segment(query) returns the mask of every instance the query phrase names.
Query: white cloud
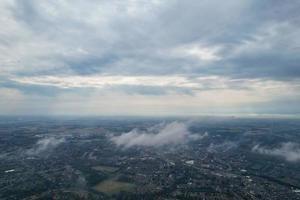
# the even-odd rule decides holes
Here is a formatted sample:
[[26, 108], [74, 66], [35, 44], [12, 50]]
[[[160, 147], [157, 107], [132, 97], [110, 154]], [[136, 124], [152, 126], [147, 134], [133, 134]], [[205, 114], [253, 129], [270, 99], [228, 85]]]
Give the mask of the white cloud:
[[230, 150], [238, 147], [238, 144], [235, 142], [230, 141], [226, 141], [220, 144], [212, 144], [214, 143], [210, 144], [210, 145], [207, 150], [209, 151], [207, 152], [216, 152], [214, 153], [221, 152], [226, 152]]
[[217, 53], [220, 51], [221, 47], [217, 46], [209, 47], [203, 45], [191, 44], [190, 45], [186, 45], [180, 46], [176, 48], [171, 50], [171, 53], [178, 57], [183, 56], [191, 56], [196, 58], [200, 60], [200, 61], [204, 61], [208, 62], [217, 61], [221, 59], [220, 55]]
[[233, 79], [217, 76], [204, 76], [192, 77], [179, 75], [159, 76], [137, 76], [105, 75], [75, 76], [47, 76], [10, 77], [10, 80], [22, 84], [44, 86], [51, 86], [61, 88], [104, 88], [110, 86], [120, 86], [125, 85], [140, 86], [169, 87], [188, 88], [196, 90], [207, 90], [222, 89], [223, 91], [227, 90], [245, 90], [250, 89], [256, 92], [257, 94], [264, 93], [268, 90], [269, 95], [275, 92], [290, 89], [285, 93], [294, 93], [294, 91], [300, 89], [300, 85], [297, 81], [287, 83], [283, 81], [275, 81], [260, 79]]
[[42, 153], [51, 151], [61, 144], [65, 142], [65, 138], [57, 138], [53, 136], [49, 137], [43, 138], [39, 140], [38, 140], [34, 147], [26, 151], [26, 154], [31, 155], [38, 155]]
[[293, 162], [300, 161], [300, 147], [298, 144], [291, 142], [285, 142], [287, 143], [282, 143], [280, 147], [278, 148], [268, 148], [262, 147], [259, 145], [254, 146], [252, 149], [252, 151], [257, 153], [267, 155], [281, 157], [287, 160], [288, 161]]
[[82, 88], [86, 87], [97, 88], [102, 88], [106, 86], [123, 85], [151, 86], [157, 86], [192, 87], [197, 87], [198, 84], [191, 82], [187, 78], [179, 76], [115, 76], [103, 75], [99, 76], [93, 75], [95, 76], [46, 76], [32, 77], [12, 78], [12, 80], [23, 84], [42, 85], [59, 87], [60, 88]]
[[113, 136], [111, 139], [117, 146], [121, 146], [126, 148], [134, 146], [150, 146], [157, 147], [166, 145], [170, 145], [181, 144], [193, 140], [201, 139], [208, 136], [207, 132], [203, 135], [196, 135], [189, 132], [187, 124], [180, 122], [171, 122], [173, 123], [163, 124], [152, 127], [147, 131], [143, 131], [136, 129], [134, 129], [128, 133], [124, 133], [119, 136]]

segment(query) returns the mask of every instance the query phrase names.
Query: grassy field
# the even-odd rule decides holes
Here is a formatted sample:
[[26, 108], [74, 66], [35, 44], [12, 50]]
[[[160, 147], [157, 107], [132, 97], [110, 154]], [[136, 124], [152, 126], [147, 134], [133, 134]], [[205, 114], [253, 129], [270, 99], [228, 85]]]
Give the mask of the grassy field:
[[135, 185], [130, 183], [121, 182], [111, 179], [107, 180], [106, 180], [98, 184], [94, 187], [94, 189], [100, 192], [102, 192], [110, 195], [113, 194], [120, 193], [118, 192], [125, 191], [129, 192], [132, 191], [135, 187]]

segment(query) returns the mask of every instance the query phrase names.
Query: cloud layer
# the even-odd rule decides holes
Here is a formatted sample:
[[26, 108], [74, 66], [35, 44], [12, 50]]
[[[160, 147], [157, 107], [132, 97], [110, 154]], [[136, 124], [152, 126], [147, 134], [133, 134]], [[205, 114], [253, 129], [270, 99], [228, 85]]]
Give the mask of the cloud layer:
[[147, 146], [158, 147], [166, 145], [171, 145], [182, 144], [194, 140], [201, 139], [208, 136], [208, 132], [202, 135], [195, 134], [191, 134], [186, 123], [180, 122], [173, 122], [166, 124], [161, 124], [150, 128], [146, 131], [142, 131], [138, 129], [134, 129], [128, 133], [124, 133], [119, 136], [113, 136], [111, 139], [116, 145], [127, 148], [135, 146]]
[[280, 147], [278, 148], [271, 148], [273, 149], [262, 147], [259, 145], [254, 146], [252, 149], [253, 152], [258, 152], [256, 153], [267, 155], [281, 157], [287, 160], [288, 161], [293, 162], [300, 161], [300, 146], [295, 143], [289, 142], [285, 142], [287, 143], [282, 143]]
[[[103, 95], [107, 99], [114, 95], [116, 99], [127, 98], [121, 107], [130, 107], [129, 101], [144, 106], [140, 109], [119, 110], [119, 114], [136, 114], [129, 111], [136, 110], [138, 114], [148, 114], [152, 109], [167, 114], [186, 114], [185, 104], [193, 105], [190, 109], [200, 114], [204, 108], [210, 113], [256, 113], [299, 114], [300, 54], [300, 13], [300, 2], [296, 0], [275, 1], [205, 0], [201, 1], [195, 0], [180, 1], [176, 0], [122, 0], [100, 1], [62, 0], [58, 1], [20, 0], [1, 0], [0, 5], [0, 26], [5, 28], [0, 29], [0, 112], [6, 114], [27, 114], [31, 109], [33, 114], [41, 114], [45, 113], [56, 114], [62, 113], [71, 114], [74, 109], [76, 113], [97, 114], [114, 114], [114, 111], [101, 112], [108, 106], [104, 105], [93, 105], [88, 110], [84, 102], [99, 101]], [[166, 108], [163, 104], [157, 105], [159, 101], [163, 102], [181, 99], [181, 103], [174, 107]], [[146, 99], [151, 96], [153, 103], [151, 107], [148, 102], [132, 96], [137, 94]], [[222, 106], [214, 104], [215, 99], [225, 99]], [[10, 108], [6, 107], [11, 100], [11, 94], [17, 94]], [[193, 104], [193, 101], [198, 102], [199, 107]], [[188, 102], [185, 95], [190, 95]], [[72, 101], [66, 100], [67, 95]], [[212, 104], [205, 100], [211, 99]], [[117, 102], [113, 107], [118, 107]]]

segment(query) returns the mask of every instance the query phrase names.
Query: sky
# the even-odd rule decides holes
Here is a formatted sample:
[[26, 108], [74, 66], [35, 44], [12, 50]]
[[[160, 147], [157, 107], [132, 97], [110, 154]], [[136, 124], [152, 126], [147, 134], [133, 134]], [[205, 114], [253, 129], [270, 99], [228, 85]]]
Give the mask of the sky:
[[252, 0], [248, 1], [238, 0], [107, 0], [60, 0], [52, 1], [30, 0], [0, 0], [0, 114], [7, 115], [180, 115], [300, 115], [300, 0]]

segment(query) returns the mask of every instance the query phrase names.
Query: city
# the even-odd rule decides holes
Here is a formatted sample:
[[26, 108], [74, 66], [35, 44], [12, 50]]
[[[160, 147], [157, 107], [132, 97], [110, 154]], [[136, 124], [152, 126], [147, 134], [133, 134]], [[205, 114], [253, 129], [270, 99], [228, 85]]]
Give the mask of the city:
[[[2, 117], [0, 128], [1, 138], [0, 199], [300, 199], [300, 172], [299, 163], [300, 159], [299, 146], [289, 151], [282, 149], [285, 154], [278, 154], [281, 144], [299, 143], [300, 120], [224, 118], [205, 118], [193, 120], [167, 118], [163, 119], [139, 119], [131, 118], [126, 120], [94, 118], [90, 119], [72, 119], [34, 118], [25, 120], [21, 119], [17, 120]], [[152, 139], [146, 138], [148, 142], [140, 141], [129, 146], [124, 143], [116, 142], [123, 135], [130, 134], [133, 130], [141, 135], [152, 135]], [[150, 142], [159, 136], [161, 142], [164, 134], [172, 135], [172, 126], [178, 130], [181, 126], [186, 129], [187, 133], [177, 141], [167, 138], [164, 143]], [[297, 157], [288, 157], [292, 153], [297, 153]]]

